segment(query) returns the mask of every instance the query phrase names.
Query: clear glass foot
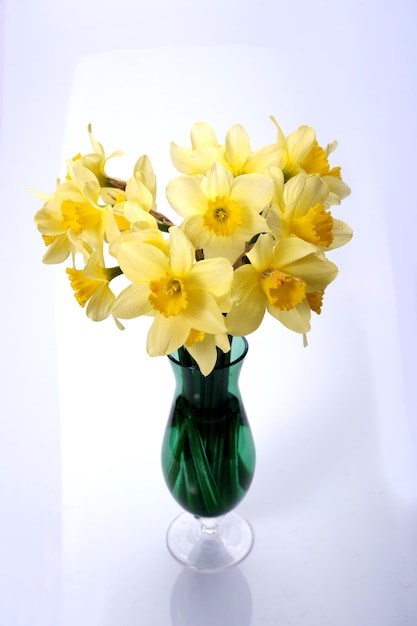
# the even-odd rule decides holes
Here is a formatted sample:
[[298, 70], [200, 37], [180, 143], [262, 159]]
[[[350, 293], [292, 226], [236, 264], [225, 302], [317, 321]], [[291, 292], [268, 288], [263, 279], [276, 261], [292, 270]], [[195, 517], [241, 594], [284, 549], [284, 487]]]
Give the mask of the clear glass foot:
[[248, 555], [252, 548], [254, 540], [252, 528], [246, 520], [234, 511], [217, 518], [203, 518], [194, 516], [189, 513], [183, 513], [174, 520], [168, 528], [167, 537], [167, 546], [172, 555], [182, 564], [197, 570], [207, 572], [219, 571], [239, 563]]

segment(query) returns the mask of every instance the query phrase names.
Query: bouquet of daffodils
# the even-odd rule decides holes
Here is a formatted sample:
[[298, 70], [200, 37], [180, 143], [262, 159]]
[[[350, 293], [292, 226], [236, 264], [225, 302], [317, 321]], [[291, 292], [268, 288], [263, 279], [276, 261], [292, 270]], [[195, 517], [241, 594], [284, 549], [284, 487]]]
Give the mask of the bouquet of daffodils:
[[166, 199], [179, 218], [177, 225], [158, 210], [156, 202], [156, 178], [149, 158], [145, 154], [137, 160], [131, 177], [125, 181], [112, 177], [107, 168], [110, 158], [122, 154], [118, 152], [108, 157], [88, 126], [93, 153], [75, 156], [66, 163], [66, 180], [58, 183], [53, 195], [38, 195], [45, 203], [36, 214], [35, 221], [47, 247], [43, 260], [47, 265], [65, 262], [70, 256], [72, 263], [66, 270], [77, 300], [92, 320], [99, 321], [112, 316], [119, 328], [124, 329], [120, 320], [144, 315], [153, 318], [147, 337], [147, 351], [152, 356], [166, 355], [180, 349], [197, 363], [204, 376], [213, 370], [219, 354], [228, 353], [232, 336], [250, 334], [258, 328], [267, 312], [284, 325], [305, 337], [310, 328], [311, 311], [320, 314], [325, 288], [337, 277], [337, 266], [326, 257], [329, 251], [348, 242], [352, 235], [351, 227], [333, 216], [330, 207], [339, 204], [351, 191], [342, 180], [340, 167], [330, 167], [329, 156], [336, 146], [335, 142], [322, 149], [312, 128], [304, 125], [286, 137], [275, 119], [271, 118], [276, 128], [276, 136], [272, 143], [253, 151], [246, 130], [237, 124], [227, 132], [224, 144], [220, 144], [212, 127], [206, 123], [195, 123], [191, 130], [191, 148], [171, 143], [171, 160], [180, 174], [166, 186]]

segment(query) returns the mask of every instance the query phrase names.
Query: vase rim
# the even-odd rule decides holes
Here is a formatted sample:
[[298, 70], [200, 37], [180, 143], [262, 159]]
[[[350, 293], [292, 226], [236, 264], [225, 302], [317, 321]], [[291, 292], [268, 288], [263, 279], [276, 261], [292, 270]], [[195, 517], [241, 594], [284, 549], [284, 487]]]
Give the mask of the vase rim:
[[[231, 361], [227, 363], [216, 366], [213, 371], [231, 367], [242, 361], [245, 358], [249, 348], [248, 340], [243, 336], [238, 336], [240, 337], [235, 337], [236, 339], [240, 338], [243, 342], [243, 346], [242, 350], [236, 358]], [[178, 365], [185, 369], [192, 370], [199, 370], [198, 365], [186, 365], [180, 362], [172, 353], [167, 355], [170, 360], [177, 365]]]

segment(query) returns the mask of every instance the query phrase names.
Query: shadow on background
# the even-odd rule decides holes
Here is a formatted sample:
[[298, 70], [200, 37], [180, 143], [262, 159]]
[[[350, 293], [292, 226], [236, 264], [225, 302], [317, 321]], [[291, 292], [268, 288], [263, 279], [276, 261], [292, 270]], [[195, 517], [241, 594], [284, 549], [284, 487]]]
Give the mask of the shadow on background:
[[188, 569], [184, 569], [176, 580], [172, 590], [170, 608], [172, 626], [213, 626], [250, 626], [252, 617], [252, 600], [249, 586], [243, 574], [236, 566], [224, 571], [212, 574], [201, 573]]

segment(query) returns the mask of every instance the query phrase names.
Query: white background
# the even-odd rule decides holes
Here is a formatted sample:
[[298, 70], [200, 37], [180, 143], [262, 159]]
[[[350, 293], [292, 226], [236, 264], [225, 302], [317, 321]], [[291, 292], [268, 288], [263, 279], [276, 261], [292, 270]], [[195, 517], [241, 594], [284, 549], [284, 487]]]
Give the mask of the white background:
[[[0, 0], [2, 89], [0, 137], [2, 306], [0, 364], [0, 626], [61, 626], [202, 625], [411, 626], [417, 622], [416, 487], [417, 407], [415, 388], [417, 329], [415, 227], [416, 118], [415, 41], [417, 9], [415, 1], [219, 2], [171, 2]], [[184, 571], [165, 550], [165, 530], [179, 509], [164, 486], [159, 466], [159, 450], [172, 392], [171, 373], [165, 360], [147, 358], [144, 348], [147, 324], [140, 321], [120, 333], [110, 321], [93, 325], [75, 303], [63, 269], [41, 265], [44, 248], [32, 220], [41, 203], [26, 192], [29, 187], [51, 193], [66, 158], [89, 149], [86, 127], [89, 121], [108, 153], [120, 148], [127, 152], [118, 172], [127, 177], [136, 157], [147, 151], [158, 173], [160, 210], [164, 209], [164, 186], [175, 173], [168, 164], [169, 141], [187, 145], [190, 126], [200, 118], [213, 124], [221, 141], [230, 125], [239, 121], [248, 129], [254, 148], [276, 136], [268, 115], [275, 115], [287, 134], [305, 122], [316, 129], [320, 143], [340, 141], [331, 163], [340, 165], [352, 192], [337, 214], [354, 227], [354, 241], [332, 255], [341, 273], [329, 290], [322, 315], [315, 319], [306, 350], [297, 337], [269, 322], [253, 336], [240, 383], [259, 452], [255, 483], [239, 509], [255, 527], [256, 544], [249, 558], [237, 568], [210, 578]]]

